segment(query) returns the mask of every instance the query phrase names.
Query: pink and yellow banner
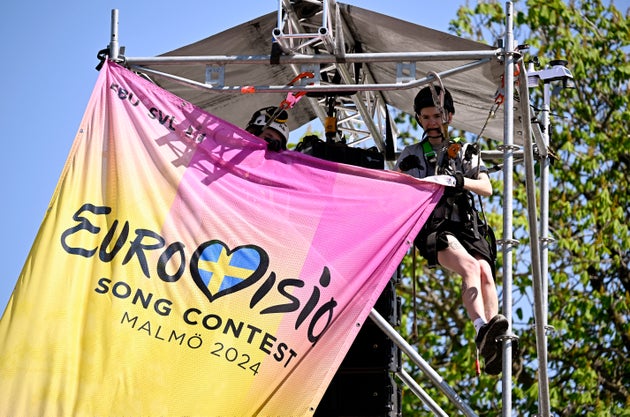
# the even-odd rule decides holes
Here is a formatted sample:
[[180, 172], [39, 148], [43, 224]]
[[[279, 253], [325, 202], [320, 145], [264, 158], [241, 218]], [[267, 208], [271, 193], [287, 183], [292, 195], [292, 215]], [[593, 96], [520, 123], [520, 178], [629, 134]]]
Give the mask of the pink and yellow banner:
[[311, 416], [374, 303], [442, 193], [442, 187], [388, 171], [377, 171], [324, 161], [292, 151], [270, 152], [265, 142], [171, 94], [112, 62], [102, 69], [48, 211], [0, 323], [0, 416], [129, 416], [133, 415], [244, 416]]

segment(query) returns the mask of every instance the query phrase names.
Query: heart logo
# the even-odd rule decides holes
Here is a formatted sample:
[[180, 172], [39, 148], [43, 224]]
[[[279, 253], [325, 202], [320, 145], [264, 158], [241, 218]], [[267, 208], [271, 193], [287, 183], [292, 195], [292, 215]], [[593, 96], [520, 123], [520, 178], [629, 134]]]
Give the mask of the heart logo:
[[230, 250], [228, 246], [219, 240], [212, 240], [200, 245], [195, 252], [191, 260], [191, 271], [192, 277], [196, 284], [211, 302], [218, 298], [246, 288], [258, 281], [264, 274], [269, 264], [269, 259], [267, 253], [259, 247], [254, 245], [243, 245]]

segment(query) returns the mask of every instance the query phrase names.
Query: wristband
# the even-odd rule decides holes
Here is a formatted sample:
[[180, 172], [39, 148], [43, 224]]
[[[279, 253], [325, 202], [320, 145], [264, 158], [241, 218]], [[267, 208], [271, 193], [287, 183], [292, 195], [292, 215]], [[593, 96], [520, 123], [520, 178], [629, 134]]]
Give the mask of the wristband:
[[452, 176], [454, 176], [456, 183], [455, 188], [459, 189], [463, 189], [464, 187], [464, 176], [461, 172], [457, 172]]

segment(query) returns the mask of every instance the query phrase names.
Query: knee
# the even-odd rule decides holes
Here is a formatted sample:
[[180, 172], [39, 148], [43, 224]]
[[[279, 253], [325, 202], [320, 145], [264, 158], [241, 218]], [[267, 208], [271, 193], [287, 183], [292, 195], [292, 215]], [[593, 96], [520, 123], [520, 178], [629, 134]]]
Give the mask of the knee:
[[491, 266], [489, 265], [487, 261], [486, 261], [482, 259], [478, 260], [479, 267], [482, 283], [486, 283], [494, 285], [494, 279]]
[[460, 260], [460, 265], [462, 269], [471, 273], [477, 274], [481, 273], [483, 276], [483, 271], [482, 271], [480, 262], [471, 255], [465, 255], [460, 257], [459, 262]]

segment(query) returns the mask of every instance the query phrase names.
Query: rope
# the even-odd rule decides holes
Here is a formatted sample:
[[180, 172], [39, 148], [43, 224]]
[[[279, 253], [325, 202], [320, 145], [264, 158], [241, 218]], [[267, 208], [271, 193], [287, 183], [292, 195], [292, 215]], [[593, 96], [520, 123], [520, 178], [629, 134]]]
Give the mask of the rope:
[[417, 303], [416, 296], [417, 292], [416, 285], [416, 250], [415, 243], [412, 247], [412, 296], [413, 314], [413, 318], [411, 338], [414, 341], [416, 341], [418, 336], [417, 327]]
[[[505, 77], [501, 76], [501, 87], [497, 91], [495, 95], [495, 100], [489, 111], [484, 123], [476, 139], [473, 143], [478, 148], [479, 141], [481, 137], [487, 126], [490, 119], [495, 117], [496, 113], [500, 106], [504, 101], [504, 94], [502, 93], [504, 90], [504, 78]], [[482, 220], [487, 226], [487, 221], [483, 204], [480, 195], [477, 195], [481, 211]], [[477, 156], [478, 159], [477, 164], [477, 171], [474, 177], [478, 177], [480, 171], [480, 167], [481, 153], [478, 149]], [[518, 65], [515, 71], [515, 75], [518, 75], [520, 72]]]

